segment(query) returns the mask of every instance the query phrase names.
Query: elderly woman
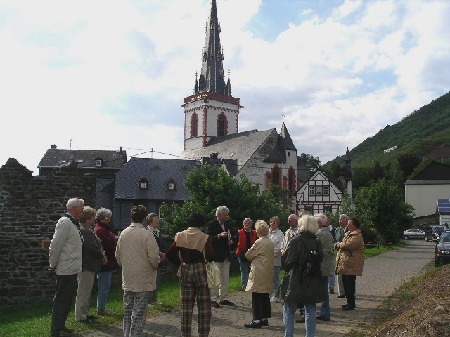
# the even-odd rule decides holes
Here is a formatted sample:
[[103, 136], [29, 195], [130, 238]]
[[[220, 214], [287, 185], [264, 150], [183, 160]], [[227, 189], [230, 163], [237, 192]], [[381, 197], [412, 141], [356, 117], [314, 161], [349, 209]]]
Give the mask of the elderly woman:
[[272, 289], [274, 258], [274, 243], [268, 238], [269, 231], [269, 227], [264, 220], [258, 220], [255, 224], [256, 233], [258, 238], [246, 253], [245, 258], [251, 262], [251, 266], [248, 283], [245, 291], [252, 291], [252, 298], [253, 320], [249, 323], [243, 325], [248, 328], [259, 328], [269, 325], [268, 320], [271, 316], [270, 294]]
[[97, 284], [98, 288], [97, 295], [97, 315], [107, 315], [110, 313], [105, 309], [111, 284], [112, 276], [113, 271], [117, 269], [118, 265], [115, 255], [117, 240], [110, 228], [110, 221], [112, 214], [111, 210], [104, 208], [97, 209], [96, 218], [96, 224], [93, 230], [100, 240], [107, 259], [107, 262], [101, 266], [101, 270], [97, 274]]
[[245, 218], [243, 221], [243, 228], [238, 230], [238, 240], [235, 253], [236, 253], [239, 263], [240, 267], [241, 279], [241, 286], [244, 291], [246, 287], [248, 281], [249, 265], [249, 261], [245, 258], [245, 254], [250, 248], [257, 239], [257, 235], [256, 231], [252, 229], [253, 221], [249, 218]]
[[283, 319], [285, 327], [285, 332], [284, 337], [294, 337], [294, 315], [298, 304], [304, 304], [305, 322], [305, 337], [312, 337], [315, 335], [316, 313], [315, 314], [316, 303], [322, 302], [325, 296], [322, 285], [321, 275], [310, 276], [303, 271], [307, 256], [307, 252], [313, 251], [317, 251], [319, 255], [323, 255], [322, 246], [316, 235], [318, 231], [318, 224], [315, 216], [305, 215], [298, 220], [299, 228], [299, 234], [295, 236], [290, 240], [284, 255], [285, 259], [282, 262], [282, 266], [286, 272], [279, 290], [279, 298], [284, 301], [283, 306]]
[[345, 291], [345, 295], [348, 303], [342, 306], [342, 310], [354, 310], [355, 306], [355, 290], [356, 276], [362, 276], [364, 261], [364, 242], [360, 228], [360, 223], [358, 219], [354, 217], [350, 217], [347, 224], [347, 230], [342, 241], [335, 244], [335, 248], [339, 250], [336, 259], [336, 274], [342, 275], [342, 279]]
[[81, 232], [83, 238], [82, 259], [82, 271], [77, 276], [78, 284], [75, 308], [75, 317], [76, 321], [87, 323], [96, 318], [95, 316], [89, 314], [89, 307], [91, 298], [91, 294], [94, 283], [95, 274], [100, 270], [102, 263], [106, 263], [106, 258], [105, 258], [100, 239], [96, 236], [91, 227], [94, 222], [96, 214], [96, 210], [88, 206], [85, 206], [80, 218]]
[[169, 247], [166, 253], [166, 257], [179, 268], [180, 280], [181, 331], [183, 337], [191, 337], [193, 308], [196, 301], [197, 302], [198, 314], [198, 333], [199, 337], [205, 337], [209, 335], [211, 318], [211, 309], [210, 290], [208, 287], [205, 261], [213, 262], [214, 254], [211, 237], [201, 231], [200, 227], [203, 227], [205, 222], [203, 216], [194, 213], [190, 215], [187, 229], [183, 231], [176, 233], [174, 241]]

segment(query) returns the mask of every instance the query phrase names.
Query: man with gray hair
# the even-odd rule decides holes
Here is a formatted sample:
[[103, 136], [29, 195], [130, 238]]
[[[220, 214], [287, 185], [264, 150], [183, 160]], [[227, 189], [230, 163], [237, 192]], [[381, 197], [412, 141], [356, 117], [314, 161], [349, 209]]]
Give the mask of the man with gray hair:
[[322, 244], [323, 254], [323, 259], [321, 263], [322, 284], [323, 290], [325, 294], [325, 298], [320, 307], [320, 314], [315, 318], [320, 320], [329, 321], [330, 319], [329, 292], [328, 294], [328, 282], [329, 272], [332, 264], [333, 258], [333, 254], [334, 246], [332, 234], [330, 232], [328, 226], [328, 219], [326, 215], [322, 213], [318, 213], [320, 214], [315, 215], [319, 228], [317, 235]]
[[228, 225], [225, 221], [229, 213], [229, 209], [225, 206], [218, 206], [216, 210], [216, 218], [206, 224], [206, 233], [211, 237], [214, 251], [214, 260], [217, 264], [221, 272], [222, 281], [220, 286], [216, 289], [214, 288], [210, 289], [211, 299], [211, 307], [218, 308], [222, 305], [235, 305], [227, 299], [228, 291], [229, 274], [230, 264], [230, 246], [232, 243], [229, 230]]
[[83, 211], [84, 205], [84, 199], [72, 198], [68, 200], [66, 205], [67, 211], [58, 221], [56, 225], [54, 234], [49, 247], [49, 271], [56, 271], [56, 292], [53, 300], [53, 304], [51, 320], [51, 337], [71, 336], [72, 331], [66, 328], [65, 325], [77, 288], [77, 274], [82, 271], [82, 250], [83, 240], [79, 223], [79, 219]]
[[281, 254], [283, 255], [286, 250], [290, 240], [295, 236], [299, 234], [298, 218], [300, 218], [295, 214], [290, 214], [287, 220], [288, 222], [289, 228], [285, 231], [284, 238], [281, 249]]
[[[335, 234], [335, 238], [336, 242], [340, 242], [343, 240], [347, 227], [347, 225], [349, 217], [345, 214], [340, 214], [339, 219], [339, 226], [340, 227], [336, 228]], [[341, 274], [337, 274], [338, 292], [338, 298], [345, 298], [345, 293], [344, 286]]]

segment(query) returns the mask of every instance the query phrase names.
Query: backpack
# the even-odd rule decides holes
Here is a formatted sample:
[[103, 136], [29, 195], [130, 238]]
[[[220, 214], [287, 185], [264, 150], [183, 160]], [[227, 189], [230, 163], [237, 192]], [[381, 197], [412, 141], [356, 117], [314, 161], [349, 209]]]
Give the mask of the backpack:
[[305, 241], [301, 239], [306, 251], [306, 257], [304, 262], [301, 268], [302, 270], [302, 276], [305, 276], [309, 278], [314, 278], [321, 277], [321, 264], [323, 257], [323, 253], [319, 249], [319, 241], [320, 240], [316, 239], [316, 245], [314, 250], [308, 250]]

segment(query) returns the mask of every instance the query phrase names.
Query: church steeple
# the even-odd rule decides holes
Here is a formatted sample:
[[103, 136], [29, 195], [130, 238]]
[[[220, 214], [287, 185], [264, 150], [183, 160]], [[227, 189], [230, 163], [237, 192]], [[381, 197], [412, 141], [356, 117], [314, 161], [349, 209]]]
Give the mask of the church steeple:
[[240, 99], [232, 96], [229, 72], [227, 81], [225, 81], [223, 62], [224, 55], [220, 40], [221, 27], [218, 21], [217, 8], [216, 0], [212, 0], [210, 16], [205, 26], [206, 34], [205, 44], [202, 51], [202, 66], [200, 74], [195, 73], [194, 92], [191, 96], [185, 97], [183, 106], [185, 115], [184, 132], [184, 146], [185, 150], [193, 149], [203, 147], [207, 147], [210, 140], [219, 137], [224, 137], [233, 134], [238, 133], [239, 127], [239, 121]]
[[223, 63], [224, 55], [220, 40], [220, 34], [221, 30], [217, 14], [217, 7], [216, 0], [212, 0], [211, 11], [210, 16], [205, 28], [206, 32], [205, 44], [202, 51], [202, 67], [198, 82], [195, 83], [194, 93], [207, 92], [221, 94], [227, 96], [231, 96], [231, 85], [229, 79], [227, 84], [225, 84]]

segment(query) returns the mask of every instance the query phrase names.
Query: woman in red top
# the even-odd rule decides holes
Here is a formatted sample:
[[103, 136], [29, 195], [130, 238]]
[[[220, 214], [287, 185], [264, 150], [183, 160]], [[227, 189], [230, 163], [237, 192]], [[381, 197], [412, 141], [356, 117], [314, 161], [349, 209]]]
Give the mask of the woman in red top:
[[249, 261], [245, 258], [245, 254], [250, 248], [257, 239], [257, 235], [256, 231], [252, 229], [252, 220], [249, 218], [245, 218], [243, 221], [243, 228], [238, 231], [238, 240], [236, 250], [235, 252], [238, 258], [240, 266], [241, 278], [241, 286], [244, 291], [246, 287], [248, 279], [249, 269]]
[[112, 272], [117, 269], [118, 265], [115, 255], [117, 240], [110, 228], [110, 220], [112, 213], [109, 209], [103, 208], [97, 209], [96, 218], [96, 224], [93, 230], [100, 240], [107, 259], [107, 263], [102, 265], [100, 270], [97, 274], [98, 287], [97, 296], [97, 315], [108, 315], [108, 311], [105, 310], [108, 294], [111, 286]]

